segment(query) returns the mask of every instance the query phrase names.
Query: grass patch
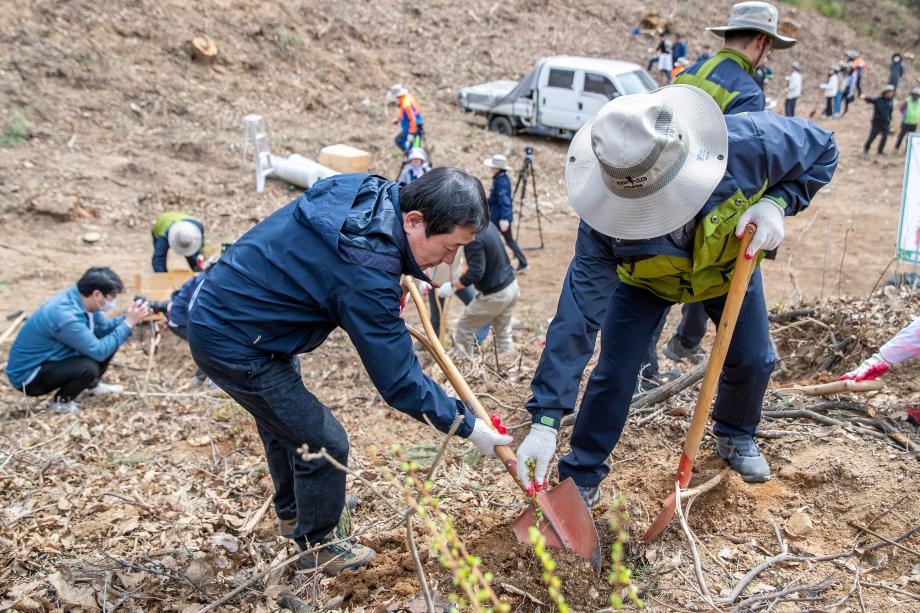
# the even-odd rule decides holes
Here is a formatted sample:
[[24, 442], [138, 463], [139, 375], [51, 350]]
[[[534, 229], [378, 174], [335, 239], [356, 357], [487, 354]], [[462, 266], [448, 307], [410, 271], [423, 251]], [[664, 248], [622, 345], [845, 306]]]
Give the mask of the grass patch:
[[9, 148], [18, 146], [27, 142], [31, 131], [30, 125], [21, 111], [14, 111], [12, 120], [4, 128], [2, 133], [0, 133], [0, 147], [4, 147]]

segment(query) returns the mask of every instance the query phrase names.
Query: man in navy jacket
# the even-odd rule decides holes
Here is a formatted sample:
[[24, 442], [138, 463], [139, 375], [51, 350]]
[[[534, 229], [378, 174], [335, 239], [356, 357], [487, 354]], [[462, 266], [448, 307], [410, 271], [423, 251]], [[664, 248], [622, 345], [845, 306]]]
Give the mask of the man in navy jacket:
[[523, 272], [529, 265], [523, 252], [514, 239], [511, 228], [513, 217], [513, 194], [510, 179], [507, 173], [509, 166], [507, 158], [500, 154], [496, 154], [482, 162], [491, 169], [493, 174], [493, 183], [488, 200], [490, 221], [498, 227], [506, 244], [511, 250], [518, 262], [517, 273]]
[[303, 567], [323, 565], [327, 574], [363, 566], [375, 555], [372, 549], [356, 544], [336, 529], [345, 501], [345, 474], [324, 460], [305, 461], [297, 449], [305, 444], [311, 453], [324, 449], [341, 464], [347, 463], [349, 444], [344, 428], [325, 405], [304, 386], [296, 355], [317, 349], [334, 329], [340, 326], [351, 339], [373, 383], [388, 404], [420, 421], [426, 418], [441, 431], [448, 431], [456, 418], [462, 419], [457, 434], [471, 440], [486, 456], [494, 454], [494, 446], [512, 441], [472, 415], [461, 401], [447, 396], [421, 369], [400, 312], [401, 275], [408, 274], [427, 282], [422, 269], [453, 260], [458, 249], [471, 241], [488, 223], [485, 195], [480, 181], [460, 169], [441, 167], [406, 186], [364, 173], [339, 175], [317, 182], [311, 189], [255, 226], [232, 246], [208, 274], [191, 309], [189, 340], [193, 357], [205, 374], [254, 416], [275, 486], [274, 504], [283, 535], [293, 539], [303, 550], [313, 544], [313, 553], [300, 561]]

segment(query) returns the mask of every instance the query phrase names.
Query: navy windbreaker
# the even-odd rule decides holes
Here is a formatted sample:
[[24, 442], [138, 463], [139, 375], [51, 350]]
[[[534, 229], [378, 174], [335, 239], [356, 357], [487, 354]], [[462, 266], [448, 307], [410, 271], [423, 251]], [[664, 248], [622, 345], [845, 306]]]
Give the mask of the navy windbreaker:
[[447, 432], [458, 413], [465, 417], [457, 433], [465, 437], [471, 434], [474, 418], [461, 401], [447, 396], [439, 386], [422, 372], [403, 319], [400, 315], [401, 274], [427, 279], [414, 260], [409, 248], [398, 203], [399, 185], [384, 178], [363, 173], [338, 175], [320, 181], [304, 194], [266, 218], [233, 244], [207, 276], [190, 311], [196, 349], [226, 362], [258, 361], [312, 351], [338, 326], [350, 337], [374, 385], [388, 404], [422, 422], [426, 415], [439, 430]]

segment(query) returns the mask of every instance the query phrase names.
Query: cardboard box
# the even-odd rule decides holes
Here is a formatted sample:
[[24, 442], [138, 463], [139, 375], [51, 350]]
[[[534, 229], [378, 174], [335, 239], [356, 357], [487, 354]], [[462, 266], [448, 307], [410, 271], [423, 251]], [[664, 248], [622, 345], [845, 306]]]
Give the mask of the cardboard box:
[[343, 144], [336, 144], [322, 148], [319, 157], [319, 163], [329, 168], [343, 173], [362, 172], [368, 172], [369, 168], [370, 156], [368, 152]]

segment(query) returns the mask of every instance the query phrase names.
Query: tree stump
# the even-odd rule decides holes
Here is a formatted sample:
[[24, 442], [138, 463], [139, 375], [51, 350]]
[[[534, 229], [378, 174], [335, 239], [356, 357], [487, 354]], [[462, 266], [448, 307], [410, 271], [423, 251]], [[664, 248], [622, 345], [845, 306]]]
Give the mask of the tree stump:
[[191, 56], [194, 61], [204, 64], [209, 64], [213, 63], [217, 56], [218, 50], [216, 45], [213, 40], [206, 36], [196, 36], [190, 42], [190, 46]]

